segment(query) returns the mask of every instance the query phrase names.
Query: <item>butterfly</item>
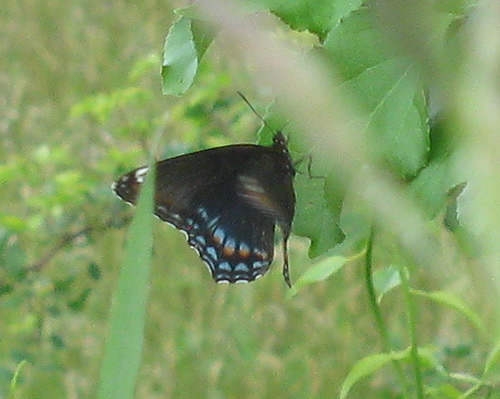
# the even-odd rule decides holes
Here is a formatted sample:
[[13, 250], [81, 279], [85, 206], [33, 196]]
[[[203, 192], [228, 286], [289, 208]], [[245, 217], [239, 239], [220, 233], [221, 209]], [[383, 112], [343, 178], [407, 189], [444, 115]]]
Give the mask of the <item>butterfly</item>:
[[[280, 228], [283, 242], [283, 278], [291, 288], [287, 246], [295, 210], [295, 196], [293, 182], [295, 171], [284, 135], [279, 131], [274, 134], [271, 146], [240, 144], [213, 148], [166, 159], [156, 163], [156, 175], [154, 201], [154, 212], [156, 216], [186, 233], [188, 244], [196, 250], [209, 269], [214, 280], [219, 283], [250, 282], [264, 275], [268, 270], [274, 257], [274, 238], [276, 225]], [[141, 186], [149, 169], [147, 165], [121, 176], [112, 186], [114, 193], [127, 203], [136, 204]]]

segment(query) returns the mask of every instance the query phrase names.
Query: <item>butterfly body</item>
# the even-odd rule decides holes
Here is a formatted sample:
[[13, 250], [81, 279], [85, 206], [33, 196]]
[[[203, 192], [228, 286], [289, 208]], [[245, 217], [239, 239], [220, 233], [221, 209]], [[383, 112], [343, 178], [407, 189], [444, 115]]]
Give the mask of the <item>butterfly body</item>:
[[[274, 236], [275, 224], [280, 227], [283, 237], [284, 262], [283, 273], [286, 281], [289, 286], [287, 244], [295, 209], [295, 196], [293, 188], [293, 179], [295, 172], [283, 135], [279, 132], [274, 135], [272, 146], [243, 144], [214, 148], [163, 160], [156, 164], [155, 203], [154, 212], [160, 218], [186, 233], [189, 245], [194, 247], [208, 266], [215, 281], [231, 283], [252, 281], [266, 273], [274, 257]], [[142, 167], [124, 175], [113, 184], [113, 191], [124, 201], [135, 204], [148, 167]]]

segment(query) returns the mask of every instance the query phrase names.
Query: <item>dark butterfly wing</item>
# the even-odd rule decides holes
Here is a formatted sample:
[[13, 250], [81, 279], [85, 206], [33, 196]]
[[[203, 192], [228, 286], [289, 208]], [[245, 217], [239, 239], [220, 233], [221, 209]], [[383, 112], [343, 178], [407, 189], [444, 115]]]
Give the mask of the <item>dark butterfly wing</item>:
[[[293, 190], [293, 167], [283, 138], [280, 134], [275, 137], [274, 146], [238, 145], [221, 147], [172, 158], [157, 163], [155, 202], [155, 214], [161, 219], [170, 223], [187, 234], [189, 244], [197, 250], [201, 258], [207, 263], [214, 279], [218, 282], [241, 282], [252, 281], [261, 276], [268, 270], [274, 254], [274, 232], [275, 224], [279, 225], [283, 233], [284, 264], [283, 273], [289, 286], [287, 244], [294, 212], [295, 197]], [[114, 192], [125, 201], [134, 204], [148, 168], [143, 166], [123, 176], [113, 185]]]

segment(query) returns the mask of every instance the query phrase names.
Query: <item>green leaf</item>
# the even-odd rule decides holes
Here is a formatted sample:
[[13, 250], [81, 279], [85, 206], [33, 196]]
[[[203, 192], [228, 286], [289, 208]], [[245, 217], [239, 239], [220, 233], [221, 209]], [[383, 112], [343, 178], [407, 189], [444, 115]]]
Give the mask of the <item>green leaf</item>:
[[479, 331], [483, 332], [485, 331], [484, 326], [478, 315], [460, 299], [460, 298], [449, 292], [444, 291], [426, 292], [418, 290], [412, 289], [411, 293], [422, 297], [430, 299], [436, 302], [450, 307], [458, 311], [470, 321]]
[[198, 67], [198, 55], [196, 49], [192, 31], [192, 19], [185, 17], [180, 17], [180, 19], [172, 25], [165, 40], [162, 69], [161, 73], [162, 77], [163, 94], [180, 95], [187, 91], [194, 81]]
[[341, 256], [331, 256], [315, 264], [306, 271], [297, 281], [294, 287], [297, 289], [303, 286], [316, 282], [325, 280], [338, 271], [349, 262], [349, 258]]
[[202, 59], [206, 50], [213, 40], [213, 39], [217, 32], [217, 29], [203, 19], [203, 15], [200, 15], [196, 6], [191, 5], [186, 7], [175, 9], [174, 13], [184, 18], [191, 20], [191, 30], [193, 35], [193, 39], [197, 53], [198, 59]]
[[403, 350], [403, 351], [386, 354], [387, 353], [370, 355], [358, 361], [353, 367], [345, 379], [341, 388], [340, 397], [342, 399], [346, 397], [353, 386], [363, 378], [374, 373], [394, 360], [401, 360], [409, 355], [409, 349]]
[[350, 12], [359, 8], [362, 4], [362, 0], [338, 0], [334, 1], [328, 0], [319, 0], [314, 2], [314, 7], [309, 1], [299, 0], [290, 0], [286, 1], [276, 0], [254, 0], [249, 3], [257, 4], [264, 9], [268, 9], [291, 28], [298, 31], [308, 31], [317, 35], [322, 41], [326, 36], [327, 32], [333, 27], [345, 16]]
[[378, 270], [373, 274], [373, 280], [376, 293], [377, 297], [377, 302], [380, 303], [384, 295], [393, 289], [401, 284], [401, 281], [399, 273], [399, 269], [393, 266], [390, 266], [385, 268]]
[[[370, 355], [358, 361], [353, 367], [345, 379], [341, 389], [340, 398], [345, 398], [353, 386], [363, 378], [372, 374], [384, 367], [390, 362], [408, 360], [411, 358], [411, 347], [403, 350], [395, 352]], [[443, 366], [440, 364], [435, 355], [435, 351], [421, 346], [418, 351], [419, 362], [427, 368], [431, 368], [437, 371], [445, 377], [447, 374]]]
[[313, 179], [303, 174], [298, 174], [295, 179], [295, 190], [297, 195], [296, 214], [293, 226], [293, 232], [297, 235], [307, 237], [311, 240], [309, 255], [312, 258], [316, 257], [331, 249], [336, 245], [344, 240], [345, 236], [339, 226], [340, 210], [334, 212], [325, 199], [324, 179]]
[[450, 187], [450, 176], [452, 165], [449, 159], [437, 159], [428, 164], [411, 183], [411, 190], [415, 193], [417, 198], [430, 217], [433, 217], [444, 208], [446, 201], [447, 195], [446, 195]]
[[[291, 294], [294, 295], [300, 287], [325, 280], [338, 271], [348, 262], [355, 260], [364, 255], [366, 248], [369, 231], [370, 222], [366, 215], [362, 213], [353, 211], [347, 213], [340, 218], [340, 223], [343, 231], [345, 231], [345, 239], [326, 252], [320, 261], [308, 269], [297, 281], [294, 285]], [[316, 226], [317, 230], [321, 223], [326, 220], [320, 218]]]
[[323, 259], [312, 266], [298, 279], [292, 288], [291, 296], [295, 295], [301, 287], [325, 280], [340, 270], [349, 262], [361, 257], [364, 253], [364, 249], [357, 253], [347, 256], [346, 253], [352, 253], [353, 246], [352, 242], [357, 240], [352, 238], [355, 236], [349, 236], [342, 244], [338, 245], [326, 254]]
[[372, 19], [369, 8], [364, 8], [350, 14], [337, 25], [329, 34], [324, 46], [334, 69], [338, 70], [344, 82], [342, 87], [356, 104], [366, 120], [366, 129], [372, 138], [371, 145], [376, 154], [380, 154], [398, 172], [403, 176], [414, 176], [426, 162], [429, 144], [429, 130], [427, 124], [427, 114], [423, 88], [418, 73], [410, 61], [390, 49], [383, 36]]
[[101, 369], [98, 395], [98, 399], [131, 399], [134, 395], [136, 379], [140, 370], [144, 335], [144, 328], [152, 253], [152, 224], [154, 173], [150, 171], [142, 188], [136, 214], [130, 226], [129, 235], [125, 250], [123, 265], [111, 310], [110, 325]]

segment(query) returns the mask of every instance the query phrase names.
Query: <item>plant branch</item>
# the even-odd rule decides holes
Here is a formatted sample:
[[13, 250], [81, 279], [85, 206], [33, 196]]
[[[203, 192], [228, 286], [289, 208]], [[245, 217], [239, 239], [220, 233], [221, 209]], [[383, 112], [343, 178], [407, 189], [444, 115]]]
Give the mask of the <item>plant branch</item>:
[[[115, 217], [101, 225], [95, 226], [86, 226], [77, 231], [64, 234], [48, 252], [38, 260], [34, 262], [26, 268], [29, 271], [37, 272], [43, 269], [66, 247], [82, 236], [86, 236], [96, 231], [102, 231], [107, 230], [117, 225]], [[126, 223], [131, 219], [128, 217], [123, 218], [123, 223]]]

